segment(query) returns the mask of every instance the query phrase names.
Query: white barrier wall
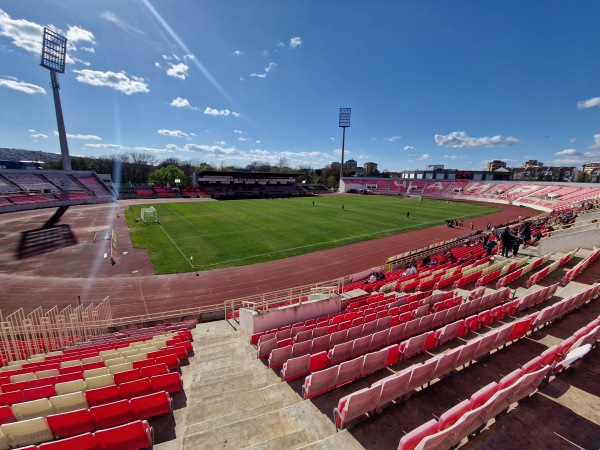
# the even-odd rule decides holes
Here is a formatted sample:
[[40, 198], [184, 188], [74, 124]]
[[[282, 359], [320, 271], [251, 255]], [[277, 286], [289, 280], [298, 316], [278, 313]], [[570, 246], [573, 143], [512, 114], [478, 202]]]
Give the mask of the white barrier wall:
[[260, 332], [269, 330], [323, 316], [340, 312], [341, 308], [341, 298], [337, 295], [329, 298], [310, 300], [301, 304], [270, 309], [266, 311], [257, 311], [243, 308], [239, 309], [240, 328], [249, 335]]
[[600, 247], [600, 232], [597, 228], [596, 230], [580, 231], [553, 236], [541, 239], [538, 248], [538, 255], [544, 255], [553, 252], [566, 252], [571, 251], [577, 247], [590, 249], [594, 247]]

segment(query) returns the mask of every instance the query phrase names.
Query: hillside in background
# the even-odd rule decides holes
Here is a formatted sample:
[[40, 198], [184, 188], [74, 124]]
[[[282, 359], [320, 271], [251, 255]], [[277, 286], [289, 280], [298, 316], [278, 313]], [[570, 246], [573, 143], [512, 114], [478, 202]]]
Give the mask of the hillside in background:
[[40, 161], [44, 162], [55, 161], [60, 161], [61, 157], [60, 153], [52, 153], [39, 151], [19, 149], [9, 148], [0, 148], [0, 160], [11, 161]]

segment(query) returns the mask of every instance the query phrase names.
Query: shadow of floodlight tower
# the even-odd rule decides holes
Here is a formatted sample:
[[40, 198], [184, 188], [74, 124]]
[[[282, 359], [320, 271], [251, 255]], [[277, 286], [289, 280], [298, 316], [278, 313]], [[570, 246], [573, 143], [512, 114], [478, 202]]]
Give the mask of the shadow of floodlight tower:
[[342, 181], [344, 165], [345, 138], [346, 128], [350, 126], [351, 108], [340, 108], [339, 117], [339, 127], [343, 128], [342, 148], [341, 157], [340, 175], [339, 186], [338, 192], [341, 192], [342, 185]]
[[53, 92], [61, 153], [63, 170], [71, 170], [71, 165], [63, 116], [59, 92], [60, 87], [58, 81], [57, 73], [65, 73], [66, 48], [67, 40], [66, 38], [45, 27], [43, 34], [42, 52], [40, 65], [50, 71], [51, 79], [51, 84]]

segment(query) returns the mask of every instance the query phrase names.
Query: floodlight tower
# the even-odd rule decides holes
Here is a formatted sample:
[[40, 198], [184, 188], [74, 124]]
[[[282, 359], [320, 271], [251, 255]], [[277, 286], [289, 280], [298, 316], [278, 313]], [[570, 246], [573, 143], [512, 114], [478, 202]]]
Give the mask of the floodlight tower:
[[345, 140], [345, 136], [346, 128], [350, 126], [351, 108], [340, 108], [339, 117], [339, 127], [343, 128], [342, 152], [341, 156], [340, 179], [340, 188], [343, 176], [344, 160]]
[[62, 161], [63, 170], [71, 170], [71, 165], [66, 134], [59, 92], [60, 87], [58, 80], [57, 73], [65, 73], [66, 48], [67, 40], [66, 38], [45, 27], [43, 34], [42, 52], [40, 65], [50, 71], [51, 81], [54, 99]]

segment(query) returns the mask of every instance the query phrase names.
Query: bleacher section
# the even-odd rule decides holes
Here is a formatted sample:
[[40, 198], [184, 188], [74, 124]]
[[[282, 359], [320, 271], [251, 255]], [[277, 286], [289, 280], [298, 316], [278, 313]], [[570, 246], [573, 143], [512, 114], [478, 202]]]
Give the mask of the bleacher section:
[[369, 189], [373, 194], [388, 195], [422, 195], [427, 197], [486, 201], [490, 202], [509, 203], [527, 206], [549, 212], [555, 209], [577, 206], [582, 202], [589, 202], [598, 203], [600, 199], [600, 188], [594, 187], [588, 183], [512, 182], [489, 182], [461, 180], [456, 181], [444, 180], [416, 180], [365, 178], [354, 177], [343, 179], [346, 192], [351, 189], [359, 191]]
[[110, 189], [92, 172], [68, 171], [34, 171], [3, 169], [0, 172], [0, 211], [8, 212], [39, 208], [86, 204], [113, 202], [114, 196]]
[[38, 354], [22, 361], [13, 361], [0, 369], [0, 449], [31, 445], [35, 448], [46, 449], [96, 448], [137, 449], [152, 447], [154, 439], [152, 427], [147, 421], [173, 412], [173, 396], [182, 391], [183, 385], [179, 370], [180, 363], [188, 360], [188, 356], [193, 353], [191, 328], [195, 327], [197, 320], [137, 329], [133, 328], [114, 333], [98, 335], [87, 341], [46, 354]]

